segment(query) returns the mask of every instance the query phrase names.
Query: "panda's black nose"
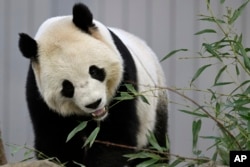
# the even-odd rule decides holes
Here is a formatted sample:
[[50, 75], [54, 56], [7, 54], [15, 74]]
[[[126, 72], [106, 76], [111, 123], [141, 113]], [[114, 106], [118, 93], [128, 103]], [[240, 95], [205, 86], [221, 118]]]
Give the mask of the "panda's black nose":
[[98, 100], [92, 103], [85, 106], [86, 108], [95, 109], [98, 107], [101, 102], [102, 99], [98, 99]]

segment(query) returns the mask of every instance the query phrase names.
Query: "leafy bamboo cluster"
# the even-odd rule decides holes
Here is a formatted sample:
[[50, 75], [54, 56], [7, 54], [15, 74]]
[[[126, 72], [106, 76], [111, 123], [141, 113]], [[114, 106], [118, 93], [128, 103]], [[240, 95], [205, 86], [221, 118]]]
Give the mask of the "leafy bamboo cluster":
[[[198, 57], [204, 64], [194, 74], [190, 83], [190, 91], [195, 91], [209, 98], [201, 102], [196, 102], [192, 99], [174, 90], [179, 95], [191, 103], [186, 109], [179, 110], [196, 117], [192, 124], [193, 146], [193, 154], [197, 157], [197, 161], [194, 161], [188, 164], [194, 166], [195, 164], [205, 162], [200, 160], [199, 158], [204, 158], [202, 152], [197, 146], [200, 138], [214, 140], [214, 144], [209, 149], [214, 148], [214, 152], [213, 156], [208, 158], [209, 160], [216, 161], [222, 161], [222, 164], [229, 165], [229, 152], [232, 150], [250, 150], [250, 76], [250, 48], [244, 46], [244, 34], [236, 32], [235, 26], [236, 22], [250, 1], [247, 0], [235, 9], [228, 7], [224, 14], [220, 17], [215, 15], [211, 5], [210, 0], [206, 0], [208, 15], [199, 14], [199, 20], [213, 26], [215, 28], [203, 29], [193, 35], [206, 35], [205, 37], [212, 36], [219, 40], [212, 41], [212, 42], [205, 40], [206, 42], [202, 43], [201, 49], [198, 53]], [[202, 119], [209, 119], [214, 121], [219, 130], [220, 134], [219, 136], [201, 136], [199, 135], [202, 125]], [[195, 86], [195, 82], [207, 71], [211, 69], [217, 69], [214, 75], [214, 79], [211, 85], [204, 89], [200, 89]], [[165, 60], [180, 51], [187, 51], [187, 49], [179, 49], [171, 52], [161, 60]], [[220, 2], [223, 6], [226, 0], [221, 0]]]

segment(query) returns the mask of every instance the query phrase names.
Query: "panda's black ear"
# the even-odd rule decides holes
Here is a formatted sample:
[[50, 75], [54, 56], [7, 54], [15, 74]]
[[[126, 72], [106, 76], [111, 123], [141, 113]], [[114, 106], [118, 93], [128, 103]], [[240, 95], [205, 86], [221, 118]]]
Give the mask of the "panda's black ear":
[[78, 3], [74, 5], [73, 10], [73, 23], [79, 28], [84, 31], [88, 33], [90, 33], [89, 28], [94, 27], [93, 18], [92, 14], [86, 5], [85, 5], [81, 3]]
[[24, 33], [20, 33], [19, 36], [20, 36], [19, 41], [19, 48], [22, 53], [24, 57], [31, 59], [35, 59], [37, 57], [38, 47], [37, 43], [33, 38], [28, 35]]

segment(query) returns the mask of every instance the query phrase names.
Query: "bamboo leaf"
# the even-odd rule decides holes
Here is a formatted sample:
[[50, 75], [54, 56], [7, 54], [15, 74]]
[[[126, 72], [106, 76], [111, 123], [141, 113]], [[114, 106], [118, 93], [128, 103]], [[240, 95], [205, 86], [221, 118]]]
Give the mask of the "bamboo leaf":
[[198, 20], [210, 22], [215, 22], [213, 23], [217, 22], [222, 24], [226, 22], [223, 20], [212, 17], [208, 16], [201, 16], [204, 17]]
[[242, 36], [243, 38], [242, 34], [242, 32], [239, 37], [237, 42], [242, 43]]
[[213, 85], [214, 86], [223, 86], [233, 84], [235, 82], [218, 82]]
[[248, 3], [249, 1], [250, 0], [247, 1], [241, 5], [238, 9], [235, 10], [231, 18], [230, 18], [228, 23], [231, 24], [233, 24], [241, 14], [244, 9]]
[[222, 62], [222, 60], [219, 54], [217, 53], [216, 52], [212, 46], [212, 45], [205, 43], [203, 43], [203, 46], [206, 48], [207, 52], [208, 52], [218, 59]]
[[169, 165], [168, 167], [175, 167], [179, 164], [183, 162], [185, 159], [181, 158], [178, 158], [170, 164]]
[[153, 153], [145, 152], [138, 152], [140, 153], [128, 154], [123, 155], [123, 157], [129, 158], [128, 161], [136, 159], [147, 159], [145, 158], [158, 159], [158, 161], [161, 157], [158, 155]]
[[242, 82], [238, 87], [233, 90], [230, 94], [231, 95], [237, 91], [239, 89], [244, 86], [244, 85], [249, 83], [250, 81], [250, 80], [245, 80], [247, 81]]
[[160, 152], [163, 152], [163, 148], [159, 145], [157, 140], [155, 136], [152, 132], [149, 132], [148, 138], [149, 142], [153, 147], [154, 148]]
[[188, 51], [188, 49], [176, 49], [178, 50], [174, 50], [169, 53], [164, 57], [159, 61], [161, 62], [165, 60], [178, 52], [183, 51]]
[[240, 73], [239, 69], [237, 65], [235, 65], [235, 68], [237, 76], [241, 75], [240, 74]]
[[210, 6], [210, 0], [206, 0], [207, 6], [207, 10], [209, 10]]
[[225, 1], [226, 0], [220, 0], [220, 2], [222, 5]]
[[246, 51], [242, 45], [242, 44], [237, 42], [237, 44], [242, 55], [244, 60], [244, 64], [246, 68], [250, 71], [250, 61], [248, 55], [247, 57], [247, 52]]
[[138, 167], [148, 167], [154, 164], [160, 160], [158, 159], [151, 159], [147, 160], [135, 166]]
[[127, 92], [120, 92], [120, 96], [112, 98], [115, 100], [121, 100], [119, 101], [126, 100], [131, 100], [135, 98], [135, 97], [131, 95]]
[[201, 127], [201, 125], [202, 123], [200, 119], [196, 121], [193, 121], [192, 127], [193, 139], [193, 149], [196, 148], [198, 140], [199, 134]]
[[125, 86], [129, 91], [135, 95], [139, 93], [137, 92], [132, 84], [125, 84]]
[[144, 95], [140, 95], [141, 100], [145, 103], [150, 105], [149, 101], [147, 99]]
[[203, 114], [197, 113], [193, 111], [183, 110], [178, 110], [184, 113], [189, 114], [194, 116], [203, 117], [207, 118], [208, 116], [205, 114]]
[[208, 33], [217, 33], [215, 30], [211, 29], [206, 29], [202, 30], [198, 32], [197, 32], [193, 35], [198, 35]]
[[66, 142], [67, 142], [73, 138], [76, 134], [84, 129], [87, 125], [88, 121], [84, 121], [82, 122], [70, 132], [66, 140]]
[[210, 89], [207, 89], [211, 94], [211, 98], [210, 99], [211, 101], [217, 99], [216, 94], [217, 93]]
[[217, 102], [215, 108], [216, 113], [215, 111], [216, 114], [216, 117], [218, 117], [220, 113], [221, 109], [221, 105]]
[[221, 75], [225, 70], [227, 67], [227, 65], [225, 65], [225, 66], [221, 68], [215, 78], [214, 84], [215, 86], [218, 81]]
[[205, 65], [199, 68], [194, 75], [191, 81], [190, 85], [197, 79], [204, 70], [210, 66], [212, 65], [210, 64], [206, 64], [208, 65]]
[[100, 130], [100, 127], [99, 126], [95, 128], [95, 129], [89, 136], [86, 140], [83, 146], [83, 147], [87, 147], [85, 146], [89, 145], [89, 147], [93, 147], [92, 146]]

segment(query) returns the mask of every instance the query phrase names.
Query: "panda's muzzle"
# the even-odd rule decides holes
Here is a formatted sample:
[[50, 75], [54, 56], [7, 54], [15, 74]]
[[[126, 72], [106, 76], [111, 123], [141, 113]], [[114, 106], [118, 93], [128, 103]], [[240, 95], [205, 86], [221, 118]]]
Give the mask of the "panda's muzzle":
[[[100, 120], [101, 120], [106, 117], [107, 111], [106, 107], [105, 107], [98, 109], [97, 109], [100, 104], [102, 100], [103, 99], [99, 99], [94, 102], [85, 106], [85, 107], [90, 109], [94, 109], [95, 111], [91, 113], [91, 114], [93, 118], [93, 119]], [[98, 110], [95, 110], [96, 109]]]
[[107, 110], [106, 107], [104, 107], [102, 108], [97, 110], [92, 113], [91, 114], [93, 118], [93, 119], [97, 120], [101, 120], [105, 118], [107, 114]]
[[95, 109], [98, 107], [102, 100], [101, 98], [96, 101], [92, 103], [85, 106], [86, 108]]

